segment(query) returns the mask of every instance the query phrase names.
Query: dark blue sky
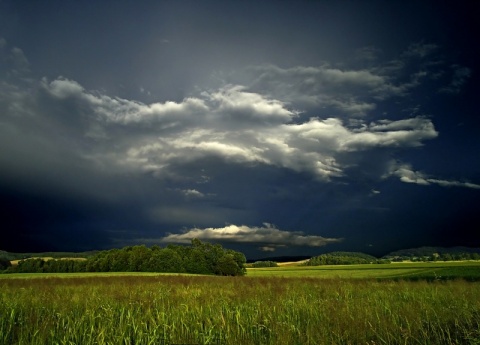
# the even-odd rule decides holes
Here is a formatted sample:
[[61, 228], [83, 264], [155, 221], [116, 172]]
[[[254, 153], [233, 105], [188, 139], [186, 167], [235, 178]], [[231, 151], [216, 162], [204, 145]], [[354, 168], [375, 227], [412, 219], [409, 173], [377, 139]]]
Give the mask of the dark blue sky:
[[480, 246], [480, 176], [479, 57], [475, 49], [480, 11], [476, 1], [361, 1], [24, 1], [0, 0], [0, 155], [1, 249], [9, 251], [79, 251], [145, 244], [188, 243], [194, 237], [244, 251], [249, 258], [285, 255], [312, 255], [335, 250], [351, 250], [381, 255], [393, 250], [421, 246]]

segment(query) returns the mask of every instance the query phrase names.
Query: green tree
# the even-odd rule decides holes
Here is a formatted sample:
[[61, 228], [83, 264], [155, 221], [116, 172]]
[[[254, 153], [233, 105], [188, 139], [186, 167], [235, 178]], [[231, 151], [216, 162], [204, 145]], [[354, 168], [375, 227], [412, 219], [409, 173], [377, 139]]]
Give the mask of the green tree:
[[146, 271], [146, 270], [150, 256], [150, 250], [144, 245], [133, 246], [129, 255], [129, 271], [133, 272], [137, 272]]
[[232, 255], [234, 260], [238, 267], [239, 268], [236, 275], [245, 275], [246, 273], [246, 258], [244, 254], [240, 252], [232, 250], [228, 250], [227, 248], [226, 253]]
[[32, 259], [27, 259], [19, 261], [17, 266], [16, 271], [20, 273], [41, 273], [45, 271], [43, 269], [45, 264], [45, 260], [37, 258], [30, 258]]
[[115, 272], [128, 272], [129, 270], [130, 254], [132, 252], [124, 248], [125, 249], [114, 249], [109, 252], [110, 261], [110, 271]]
[[448, 253], [445, 253], [440, 255], [440, 260], [447, 261], [452, 261], [453, 259], [452, 255]]
[[235, 257], [231, 254], [226, 254], [221, 257], [218, 260], [215, 266], [215, 274], [220, 275], [228, 276], [232, 276], [243, 275], [244, 273], [242, 269], [238, 264], [234, 258]]
[[268, 267], [276, 267], [278, 266], [277, 262], [271, 261], [257, 261], [253, 263], [252, 264], [251, 266], [255, 268]]
[[178, 253], [173, 249], [169, 248], [165, 248], [154, 252], [152, 256], [150, 257], [148, 266], [150, 271], [155, 272], [162, 272], [181, 273], [185, 272], [183, 264], [182, 259]]
[[207, 260], [205, 254], [202, 250], [200, 246], [195, 246], [189, 249], [188, 254], [184, 260], [185, 269], [187, 273], [200, 274], [213, 274], [214, 272], [209, 268]]
[[5, 270], [10, 267], [12, 266], [10, 260], [5, 259], [7, 258], [0, 257], [0, 270]]

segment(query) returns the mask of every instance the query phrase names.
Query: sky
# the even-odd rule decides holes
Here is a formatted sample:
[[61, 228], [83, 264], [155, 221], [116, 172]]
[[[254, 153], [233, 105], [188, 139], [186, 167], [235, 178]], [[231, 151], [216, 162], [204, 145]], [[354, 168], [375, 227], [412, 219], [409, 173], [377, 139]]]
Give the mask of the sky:
[[100, 250], [135, 245], [188, 244], [194, 238], [244, 252], [248, 259], [289, 255], [314, 255], [334, 251], [358, 251], [380, 256], [394, 250], [425, 246], [459, 246], [480, 247], [480, 120], [478, 108], [480, 58], [476, 52], [480, 7], [476, 1], [144, 1], [0, 0], [0, 249], [15, 252]]

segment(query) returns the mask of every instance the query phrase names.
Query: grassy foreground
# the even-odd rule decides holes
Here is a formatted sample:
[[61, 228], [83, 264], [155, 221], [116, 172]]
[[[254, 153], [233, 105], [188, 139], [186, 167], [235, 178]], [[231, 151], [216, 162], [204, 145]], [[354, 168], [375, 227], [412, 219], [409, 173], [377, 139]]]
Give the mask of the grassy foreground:
[[0, 344], [263, 344], [480, 344], [480, 283], [461, 280], [441, 281], [404, 281], [361, 279], [323, 279], [303, 277], [249, 277], [112, 275], [108, 276], [84, 276], [71, 278], [47, 277], [16, 279], [0, 277]]

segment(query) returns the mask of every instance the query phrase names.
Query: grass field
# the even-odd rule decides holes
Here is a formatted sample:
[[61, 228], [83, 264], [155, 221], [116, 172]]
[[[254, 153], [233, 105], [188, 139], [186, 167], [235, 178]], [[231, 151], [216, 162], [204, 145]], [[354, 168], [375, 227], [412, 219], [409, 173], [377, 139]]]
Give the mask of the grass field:
[[367, 278], [390, 279], [449, 279], [462, 278], [468, 280], [480, 280], [480, 261], [450, 261], [448, 262], [418, 262], [414, 263], [410, 262], [401, 263], [381, 264], [345, 265], [305, 266], [296, 266], [292, 264], [283, 266], [266, 268], [247, 268], [248, 276], [304, 277], [329, 278]]
[[346, 267], [299, 267], [289, 266], [266, 269], [249, 269], [246, 277], [195, 276], [148, 274], [36, 274], [0, 275], [0, 344], [217, 344], [431, 344], [480, 344], [480, 282], [470, 282], [463, 279], [441, 280], [393, 280], [388, 278], [434, 277], [439, 272], [468, 276], [479, 269], [479, 263], [460, 263], [399, 264], [387, 265]]

